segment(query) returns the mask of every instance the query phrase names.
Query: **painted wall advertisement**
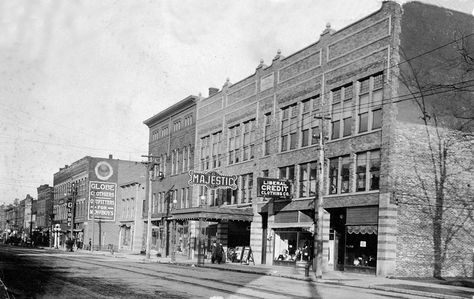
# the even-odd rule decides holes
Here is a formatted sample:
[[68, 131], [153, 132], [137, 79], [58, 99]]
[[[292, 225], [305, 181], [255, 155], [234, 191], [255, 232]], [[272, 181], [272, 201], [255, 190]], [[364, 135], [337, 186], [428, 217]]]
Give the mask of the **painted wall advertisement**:
[[89, 189], [89, 219], [99, 219], [103, 221], [115, 221], [115, 214], [117, 191], [117, 161], [111, 160], [105, 160], [93, 159], [91, 162]]

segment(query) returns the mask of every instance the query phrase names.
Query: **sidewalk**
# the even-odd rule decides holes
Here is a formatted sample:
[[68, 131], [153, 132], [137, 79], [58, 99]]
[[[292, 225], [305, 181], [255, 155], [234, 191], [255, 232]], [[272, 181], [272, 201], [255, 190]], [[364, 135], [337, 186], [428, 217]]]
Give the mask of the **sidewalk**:
[[[426, 282], [418, 280], [407, 280], [387, 278], [364, 274], [336, 271], [331, 271], [324, 273], [322, 278], [318, 279], [315, 276], [313, 271], [310, 271], [309, 277], [305, 277], [305, 269], [301, 268], [267, 265], [260, 265], [233, 263], [213, 264], [207, 259], [202, 267], [215, 269], [225, 271], [230, 271], [282, 277], [313, 282], [317, 284], [328, 284], [359, 288], [368, 288], [410, 295], [423, 296], [430, 298], [441, 298], [446, 299], [465, 298], [474, 299], [474, 288], [463, 287], [430, 282]], [[148, 261], [144, 255], [121, 253], [100, 252], [80, 251], [68, 254], [89, 254], [100, 255], [117, 258], [122, 258], [147, 263], [161, 263], [170, 264], [172, 260], [168, 257], [159, 257], [153, 256]], [[188, 260], [181, 256], [177, 256], [174, 264], [181, 266], [196, 266], [196, 261]]]

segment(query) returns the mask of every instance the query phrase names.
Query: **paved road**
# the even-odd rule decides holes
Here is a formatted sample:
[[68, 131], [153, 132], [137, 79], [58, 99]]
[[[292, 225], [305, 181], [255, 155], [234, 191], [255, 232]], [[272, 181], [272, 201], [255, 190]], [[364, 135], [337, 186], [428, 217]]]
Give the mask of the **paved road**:
[[400, 298], [385, 292], [318, 284], [313, 282], [294, 280], [285, 278], [233, 272], [202, 268], [153, 263], [145, 263], [118, 258], [86, 254], [66, 254], [62, 252], [47, 250], [4, 246], [0, 246], [0, 261], [1, 279], [10, 291], [17, 298], [173, 298], [351, 298]]

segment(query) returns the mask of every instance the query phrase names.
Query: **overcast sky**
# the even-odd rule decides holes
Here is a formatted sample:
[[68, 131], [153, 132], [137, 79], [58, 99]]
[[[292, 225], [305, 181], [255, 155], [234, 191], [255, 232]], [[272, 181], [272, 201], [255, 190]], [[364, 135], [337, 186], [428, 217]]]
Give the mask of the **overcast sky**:
[[[148, 131], [143, 121], [191, 94], [207, 96], [209, 86], [221, 88], [227, 77], [236, 82], [252, 74], [262, 58], [269, 65], [279, 49], [286, 56], [316, 41], [328, 22], [337, 30], [379, 9], [382, 1], [372, 0], [347, 1], [271, 0], [224, 1], [220, 0], [181, 1], [137, 0], [96, 1], [92, 0], [62, 1], [0, 0], [0, 203], [11, 203], [15, 198], [24, 199], [27, 193], [36, 198], [39, 184], [53, 184], [53, 175], [60, 168], [87, 155], [103, 157], [113, 154], [115, 158], [140, 161], [148, 149]], [[424, 2], [436, 4], [468, 13], [473, 13], [474, 3], [468, 0], [432, 0]]]

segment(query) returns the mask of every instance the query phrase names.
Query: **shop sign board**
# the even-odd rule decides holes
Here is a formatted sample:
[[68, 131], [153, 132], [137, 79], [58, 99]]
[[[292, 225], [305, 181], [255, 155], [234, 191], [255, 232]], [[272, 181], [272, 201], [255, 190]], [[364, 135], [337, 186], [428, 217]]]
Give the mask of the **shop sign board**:
[[72, 201], [68, 201], [67, 204], [67, 226], [70, 227], [72, 223], [72, 207], [73, 205]]
[[284, 180], [272, 178], [265, 178], [257, 177], [257, 196], [260, 197], [270, 198], [285, 199], [289, 199], [291, 196], [291, 184], [288, 180]]
[[191, 170], [189, 173], [190, 179], [188, 182], [189, 185], [202, 185], [206, 186], [211, 189], [219, 189], [217, 188], [237, 190], [237, 175], [229, 176], [222, 175], [215, 171], [207, 172], [203, 173], [197, 172]]
[[117, 184], [115, 183], [94, 181], [90, 181], [89, 186], [89, 219], [95, 218], [96, 219], [100, 219], [104, 221], [115, 221], [116, 190]]

